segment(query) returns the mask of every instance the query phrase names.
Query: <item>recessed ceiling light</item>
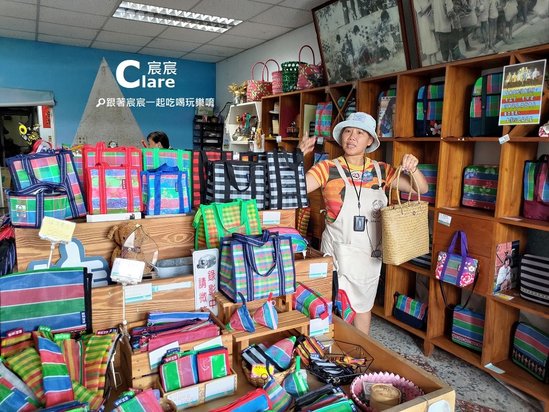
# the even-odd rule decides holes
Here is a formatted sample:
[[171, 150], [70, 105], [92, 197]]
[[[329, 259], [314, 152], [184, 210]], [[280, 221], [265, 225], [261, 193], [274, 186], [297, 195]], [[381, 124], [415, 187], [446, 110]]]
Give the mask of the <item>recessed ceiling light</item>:
[[197, 13], [175, 9], [125, 1], [122, 1], [117, 10], [114, 12], [113, 17], [131, 20], [192, 29], [219, 33], [223, 33], [233, 27], [241, 23], [242, 21], [229, 18]]

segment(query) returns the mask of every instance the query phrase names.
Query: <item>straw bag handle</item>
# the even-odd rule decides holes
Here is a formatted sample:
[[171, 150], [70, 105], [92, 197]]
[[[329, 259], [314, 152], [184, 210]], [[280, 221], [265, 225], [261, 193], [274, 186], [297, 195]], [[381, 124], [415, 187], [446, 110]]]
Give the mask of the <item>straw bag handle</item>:
[[259, 64], [262, 64], [264, 67], [262, 71], [262, 76], [261, 81], [265, 81], [264, 72], [266, 69], [267, 73], [267, 78], [268, 80], [269, 73], [268, 69], [265, 63], [260, 61], [257, 61], [251, 68], [251, 80], [255, 80], [254, 77], [254, 71], [255, 67]]
[[267, 63], [271, 61], [275, 63], [277, 66], [277, 71], [280, 71], [281, 69], [279, 63], [275, 60], [271, 58], [271, 59], [266, 60], [264, 64], [266, 67], [267, 65]]
[[[400, 177], [402, 170], [402, 166], [398, 166], [396, 173], [397, 173], [396, 180], [395, 188], [397, 197], [398, 204], [402, 209], [402, 204], [400, 198], [400, 193], [398, 188], [398, 184], [400, 179]], [[415, 183], [417, 198], [418, 196], [417, 203], [420, 203], [420, 198], [421, 194], [420, 193], [419, 186], [416, 179], [412, 173], [410, 173], [411, 187], [413, 191], [414, 183]], [[387, 205], [390, 206], [391, 204], [391, 193], [394, 185], [390, 185], [388, 197], [389, 204]], [[407, 203], [411, 203], [410, 196]]]
[[298, 56], [298, 60], [301, 64], [301, 53], [304, 48], [306, 48], [310, 49], [311, 52], [313, 57], [313, 65], [316, 65], [315, 56], [315, 54], [313, 48], [309, 45], [304, 45], [300, 48]]
[[[269, 77], [268, 66], [267, 68], [267, 63], [271, 61], [275, 63], [277, 66], [277, 71], [279, 71], [281, 70], [279, 65], [277, 61], [273, 59], [269, 59], [265, 61], [263, 70], [262, 71], [262, 80], [264, 77], [264, 71], [267, 70], [267, 82], [269, 78]], [[253, 79], [253, 75], [252, 73], [252, 77]], [[275, 71], [271, 72], [274, 73]]]

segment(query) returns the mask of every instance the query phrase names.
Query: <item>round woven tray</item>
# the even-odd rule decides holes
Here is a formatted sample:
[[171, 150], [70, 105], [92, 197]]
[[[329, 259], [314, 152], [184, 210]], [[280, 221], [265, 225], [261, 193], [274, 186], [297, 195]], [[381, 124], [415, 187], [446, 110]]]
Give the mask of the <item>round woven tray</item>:
[[[251, 370], [247, 368], [246, 362], [242, 361], [241, 363], [242, 369], [246, 378], [250, 384], [256, 387], [263, 387], [267, 383], [267, 379], [264, 379], [260, 377], [251, 377]], [[290, 366], [287, 370], [277, 373], [273, 374], [274, 379], [281, 385], [287, 375], [295, 371], [295, 358], [293, 358]]]

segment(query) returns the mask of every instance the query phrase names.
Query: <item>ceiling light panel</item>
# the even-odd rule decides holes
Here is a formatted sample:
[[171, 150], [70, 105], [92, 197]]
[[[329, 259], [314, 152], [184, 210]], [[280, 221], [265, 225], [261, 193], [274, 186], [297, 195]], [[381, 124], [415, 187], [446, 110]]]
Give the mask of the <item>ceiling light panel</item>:
[[132, 2], [123, 1], [113, 15], [112, 17], [164, 25], [218, 33], [223, 33], [229, 29], [241, 23], [243, 21], [234, 19], [187, 11], [171, 8]]

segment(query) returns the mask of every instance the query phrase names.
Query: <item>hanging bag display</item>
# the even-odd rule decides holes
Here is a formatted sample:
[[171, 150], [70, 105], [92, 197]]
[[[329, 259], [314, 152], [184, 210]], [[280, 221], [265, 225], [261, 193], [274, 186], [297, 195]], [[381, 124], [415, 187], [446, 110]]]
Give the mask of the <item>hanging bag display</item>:
[[521, 258], [519, 280], [520, 288], [520, 296], [525, 299], [535, 302], [542, 305], [549, 306], [549, 258], [530, 254], [526, 254]]
[[308, 202], [303, 157], [301, 152], [290, 153], [285, 151], [276, 151], [272, 152], [267, 152], [269, 208], [274, 209], [291, 209], [308, 207]]
[[[453, 285], [462, 288], [470, 285], [474, 283], [477, 275], [478, 267], [478, 260], [469, 256], [468, 255], [467, 235], [462, 231], [456, 231], [453, 235], [451, 243], [447, 251], [440, 251], [438, 254], [435, 272], [436, 279]], [[456, 254], [455, 249], [458, 239], [460, 239], [460, 252]]]
[[233, 161], [222, 161], [210, 162], [209, 166], [207, 187], [208, 192], [213, 194], [213, 201], [222, 203], [231, 201], [237, 199], [248, 200], [255, 199], [259, 210], [265, 209], [266, 195], [266, 168], [265, 164], [260, 163]]
[[[296, 85], [296, 90], [301, 90], [318, 87], [323, 85], [323, 69], [322, 64], [316, 64], [314, 51], [311, 46], [305, 45], [300, 48], [298, 56], [299, 63], [298, 68], [298, 77]], [[302, 62], [301, 58], [301, 54], [304, 48], [306, 48], [310, 50], [312, 54], [313, 58], [312, 64]]]
[[68, 206], [66, 217], [70, 217], [74, 218], [81, 217], [86, 215], [86, 207], [81, 182], [76, 172], [73, 159], [74, 159], [72, 151], [68, 150], [61, 150], [57, 151], [48, 151], [24, 155], [19, 155], [6, 159], [6, 164], [9, 170], [13, 187], [17, 191], [42, 183], [59, 185], [63, 185], [67, 194]]
[[237, 302], [237, 293], [241, 293], [247, 301], [266, 298], [272, 293], [274, 297], [295, 293], [295, 272], [294, 257], [290, 239], [281, 237], [264, 229], [262, 235], [250, 236], [236, 233], [222, 242], [219, 275], [219, 290], [234, 302]]
[[[428, 203], [421, 200], [419, 193], [419, 187], [416, 180], [411, 173], [410, 178], [413, 188], [415, 185], [418, 196], [418, 200], [401, 203], [398, 187], [398, 183], [402, 172], [402, 167], [399, 167], [396, 172], [396, 188], [398, 204], [392, 205], [391, 204], [381, 209], [382, 229], [382, 233], [383, 263], [387, 264], [398, 265], [429, 252], [429, 245], [428, 208]], [[391, 186], [388, 197], [390, 203], [392, 186]]]
[[69, 205], [71, 201], [68, 196], [64, 185], [49, 183], [39, 183], [18, 191], [12, 190], [7, 191], [9, 211], [12, 223], [14, 227], [32, 227], [37, 228], [41, 227], [42, 220], [46, 216], [63, 220], [72, 218], [71, 210]]
[[544, 154], [536, 161], [526, 161], [524, 165], [523, 184], [523, 216], [530, 219], [549, 221], [549, 154]]
[[499, 73], [493, 73], [481, 76], [474, 83], [470, 105], [469, 122], [469, 133], [471, 137], [482, 136], [502, 136], [502, 127], [498, 126], [501, 95], [501, 91], [503, 76], [503, 72]]
[[485, 318], [483, 314], [475, 312], [465, 307], [466, 306], [456, 305], [453, 310], [451, 336], [453, 342], [478, 352], [482, 351], [483, 338]]
[[463, 179], [463, 186], [462, 205], [471, 207], [494, 210], [495, 208], [499, 171], [498, 165], [471, 165], [464, 168]]
[[188, 177], [187, 173], [179, 170], [178, 166], [170, 166], [164, 164], [156, 169], [141, 172], [144, 210], [146, 215], [159, 215], [189, 213], [191, 210]]
[[22, 329], [29, 332], [35, 330], [40, 326], [47, 326], [53, 331], [77, 331], [86, 330], [91, 327], [91, 275], [87, 274], [83, 268], [53, 268], [11, 274], [0, 277], [0, 329], [0, 336], [4, 336], [9, 331], [15, 329]]
[[226, 203], [215, 203], [208, 205], [201, 205], [195, 215], [193, 222], [193, 226], [195, 230], [195, 249], [216, 248], [220, 246], [220, 240], [225, 237], [229, 236], [233, 233], [241, 233], [249, 235], [260, 234], [262, 229], [257, 204], [255, 199], [249, 200], [244, 200], [238, 199], [234, 201]]
[[[251, 80], [247, 80], [246, 96], [247, 102], [260, 101], [264, 97], [272, 95], [272, 83], [268, 81], [269, 73], [268, 69], [265, 63], [261, 62], [256, 62], [251, 68]], [[258, 64], [263, 66], [261, 73], [263, 74], [261, 80], [254, 80], [254, 69]], [[265, 71], [267, 72], [267, 76], [265, 78]]]
[[271, 72], [272, 89], [272, 93], [275, 94], [279, 94], [283, 92], [283, 74], [281, 69], [280, 66], [276, 60], [272, 59], [268, 59], [265, 63], [265, 68], [269, 62], [273, 62], [277, 65], [277, 70]]
[[210, 150], [206, 151], [202, 150], [194, 150], [192, 153], [192, 196], [193, 208], [197, 208], [202, 204], [206, 204], [212, 201], [212, 195], [208, 199], [206, 191], [207, 175], [208, 170], [207, 168], [209, 161], [230, 160], [233, 158], [233, 152], [229, 151], [215, 150]]
[[514, 325], [510, 350], [512, 361], [535, 377], [537, 379], [545, 383], [549, 383], [549, 335], [538, 329], [524, 322], [518, 322]]
[[423, 137], [440, 136], [441, 128], [444, 91], [444, 82], [436, 82], [430, 84], [421, 86], [418, 91], [416, 99], [415, 135], [419, 137]]

